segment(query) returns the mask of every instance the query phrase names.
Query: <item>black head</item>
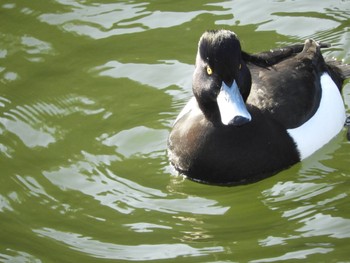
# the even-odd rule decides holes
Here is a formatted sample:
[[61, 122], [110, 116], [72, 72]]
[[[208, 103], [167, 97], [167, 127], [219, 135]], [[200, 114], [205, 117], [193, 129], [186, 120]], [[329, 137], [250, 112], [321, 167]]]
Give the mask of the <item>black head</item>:
[[[226, 30], [215, 30], [205, 32], [200, 39], [198, 47], [198, 51], [196, 59], [196, 66], [193, 78], [193, 91], [200, 107], [207, 119], [216, 124], [226, 124], [242, 125], [250, 120], [250, 116], [246, 109], [244, 103], [249, 95], [251, 84], [251, 76], [247, 67], [242, 58], [240, 42], [237, 37], [233, 32]], [[222, 108], [219, 101], [226, 101], [230, 96], [240, 97], [242, 103], [238, 102], [230, 105], [228, 111], [235, 111], [235, 107], [246, 112], [232, 117], [232, 121], [228, 119], [231, 117], [226, 117], [227, 121], [222, 120], [224, 114]], [[221, 91], [226, 89], [227, 93], [221, 95]], [[234, 92], [234, 87], [238, 88], [235, 94], [229, 94]], [[230, 108], [232, 105], [233, 109]]]

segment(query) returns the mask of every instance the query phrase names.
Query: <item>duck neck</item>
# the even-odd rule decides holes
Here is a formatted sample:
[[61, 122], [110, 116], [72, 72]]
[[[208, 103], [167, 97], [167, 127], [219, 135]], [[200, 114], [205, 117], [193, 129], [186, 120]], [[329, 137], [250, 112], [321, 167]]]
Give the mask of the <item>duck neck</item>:
[[213, 124], [215, 126], [220, 126], [222, 125], [220, 113], [217, 103], [213, 101], [211, 101], [203, 102], [197, 99], [196, 97], [199, 107], [207, 120]]

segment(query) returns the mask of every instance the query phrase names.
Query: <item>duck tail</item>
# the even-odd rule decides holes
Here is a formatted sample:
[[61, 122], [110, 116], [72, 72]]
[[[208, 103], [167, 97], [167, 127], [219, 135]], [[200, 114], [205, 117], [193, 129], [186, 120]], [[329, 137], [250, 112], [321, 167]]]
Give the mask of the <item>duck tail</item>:
[[334, 58], [330, 59], [326, 59], [326, 63], [328, 68], [328, 70], [332, 78], [336, 83], [339, 89], [341, 90], [343, 83], [346, 79], [350, 78], [350, 65], [348, 64], [343, 63], [342, 61], [337, 60]]

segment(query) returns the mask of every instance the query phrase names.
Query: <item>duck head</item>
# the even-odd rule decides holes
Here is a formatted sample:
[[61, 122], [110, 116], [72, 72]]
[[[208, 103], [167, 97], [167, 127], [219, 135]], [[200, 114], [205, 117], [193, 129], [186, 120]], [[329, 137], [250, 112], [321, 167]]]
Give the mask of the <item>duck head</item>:
[[233, 32], [226, 30], [215, 30], [205, 32], [200, 39], [197, 53], [195, 70], [193, 76], [193, 83], [192, 87], [194, 95], [200, 108], [208, 120], [217, 125], [229, 125], [240, 126], [246, 124], [251, 120], [251, 116], [248, 111], [245, 104], [251, 88], [251, 77], [250, 72], [242, 58], [240, 42], [237, 37]]

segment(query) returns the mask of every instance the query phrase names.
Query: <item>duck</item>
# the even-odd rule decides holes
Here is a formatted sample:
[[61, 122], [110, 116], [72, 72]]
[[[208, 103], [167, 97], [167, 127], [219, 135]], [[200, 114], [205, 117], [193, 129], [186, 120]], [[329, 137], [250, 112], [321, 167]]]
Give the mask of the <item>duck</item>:
[[238, 36], [230, 30], [207, 30], [200, 38], [192, 81], [193, 96], [179, 114], [173, 124], [167, 140], [168, 157], [172, 166], [181, 174], [191, 180], [202, 183], [217, 185], [238, 185], [256, 182], [280, 172], [305, 159], [324, 146], [343, 129], [346, 118], [346, 114], [341, 92], [344, 81], [350, 76], [350, 66], [336, 60], [325, 60], [320, 49], [331, 46], [308, 38], [303, 44], [296, 44], [254, 54], [250, 54], [242, 50]]

